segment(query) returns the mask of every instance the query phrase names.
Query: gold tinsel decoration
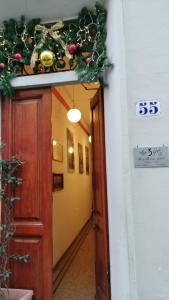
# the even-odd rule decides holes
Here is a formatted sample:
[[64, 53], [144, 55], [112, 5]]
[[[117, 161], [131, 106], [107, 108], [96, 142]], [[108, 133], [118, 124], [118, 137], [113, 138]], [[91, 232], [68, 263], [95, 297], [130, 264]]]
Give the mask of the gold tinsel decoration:
[[62, 21], [58, 21], [58, 22], [49, 28], [45, 27], [47, 26], [41, 25], [39, 24], [35, 26], [35, 32], [39, 32], [42, 33], [42, 37], [38, 44], [35, 44], [34, 49], [32, 53], [31, 62], [31, 67], [34, 68], [37, 60], [38, 60], [38, 52], [37, 50], [41, 48], [44, 44], [47, 37], [48, 36], [49, 36], [62, 46], [65, 51], [65, 54], [70, 60], [72, 57], [68, 50], [68, 46], [66, 44], [62, 39], [61, 35], [59, 33], [59, 29], [63, 28], [64, 27], [64, 23]]

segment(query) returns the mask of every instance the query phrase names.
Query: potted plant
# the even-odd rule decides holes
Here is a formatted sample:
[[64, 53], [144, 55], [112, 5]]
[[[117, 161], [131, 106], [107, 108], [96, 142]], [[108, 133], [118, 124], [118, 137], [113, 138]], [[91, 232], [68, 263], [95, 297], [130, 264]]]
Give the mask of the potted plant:
[[[13, 220], [13, 207], [16, 201], [20, 201], [20, 197], [16, 195], [16, 187], [22, 183], [22, 179], [17, 176], [17, 170], [23, 166], [22, 162], [16, 157], [12, 155], [11, 159], [8, 160], [0, 159], [1, 179], [0, 197], [1, 201], [3, 214], [2, 215], [2, 220], [0, 226], [0, 300], [28, 300], [32, 299], [33, 291], [27, 290], [11, 289], [8, 287], [11, 274], [10, 265], [10, 261], [13, 260], [28, 262], [29, 255], [24, 255], [24, 256], [17, 254], [11, 254], [9, 251], [9, 246], [11, 238], [14, 236], [15, 230], [15, 226]], [[3, 144], [0, 148], [2, 150], [4, 146]]]

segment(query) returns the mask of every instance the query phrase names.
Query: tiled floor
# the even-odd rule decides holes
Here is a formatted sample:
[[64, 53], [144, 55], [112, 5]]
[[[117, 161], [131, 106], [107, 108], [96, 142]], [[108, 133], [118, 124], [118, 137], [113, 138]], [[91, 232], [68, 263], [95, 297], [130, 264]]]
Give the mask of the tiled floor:
[[94, 260], [94, 239], [93, 230], [91, 229], [87, 237], [76, 256], [70, 268], [65, 275], [65, 276], [57, 290], [54, 296], [53, 300], [95, 300], [95, 283]]

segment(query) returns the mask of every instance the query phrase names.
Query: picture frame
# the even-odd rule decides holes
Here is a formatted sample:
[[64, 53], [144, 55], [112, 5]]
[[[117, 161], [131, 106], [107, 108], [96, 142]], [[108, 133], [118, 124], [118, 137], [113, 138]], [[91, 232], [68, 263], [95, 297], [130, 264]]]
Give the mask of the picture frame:
[[64, 177], [63, 173], [53, 173], [53, 192], [58, 191], [64, 189]]
[[83, 156], [83, 147], [79, 142], [78, 145], [78, 150], [79, 164], [79, 173], [82, 174], [84, 173]]
[[75, 162], [74, 145], [74, 139], [73, 134], [67, 127], [67, 166], [68, 172], [74, 172], [75, 170]]
[[85, 153], [86, 167], [86, 175], [89, 175], [89, 149], [86, 145], [85, 148]]
[[57, 141], [53, 141], [53, 160], [60, 162], [63, 162], [63, 145]]

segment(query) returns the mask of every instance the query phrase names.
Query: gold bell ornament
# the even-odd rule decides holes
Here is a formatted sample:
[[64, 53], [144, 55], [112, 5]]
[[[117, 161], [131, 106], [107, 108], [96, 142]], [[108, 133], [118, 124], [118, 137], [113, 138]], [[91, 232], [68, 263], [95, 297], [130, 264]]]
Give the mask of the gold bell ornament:
[[40, 60], [41, 64], [45, 67], [51, 67], [54, 63], [55, 56], [53, 52], [48, 50], [44, 50], [40, 55]]

